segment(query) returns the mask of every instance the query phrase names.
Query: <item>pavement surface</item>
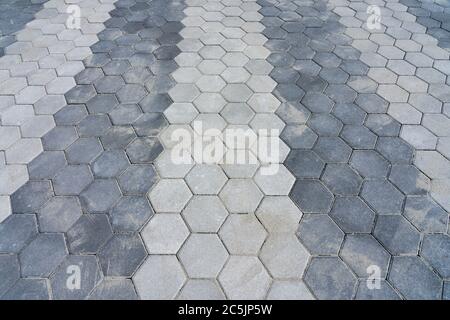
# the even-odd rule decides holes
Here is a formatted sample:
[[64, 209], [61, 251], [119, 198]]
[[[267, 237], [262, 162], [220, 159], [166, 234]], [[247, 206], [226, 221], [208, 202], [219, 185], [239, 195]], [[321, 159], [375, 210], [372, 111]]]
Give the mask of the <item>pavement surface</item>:
[[[446, 0], [112, 0], [3, 0], [0, 6], [0, 240], [0, 299], [450, 299], [450, 2]], [[226, 132], [249, 132], [255, 140], [236, 146], [226, 137]], [[272, 157], [266, 157], [259, 140], [268, 131]], [[244, 163], [221, 161], [242, 152], [249, 159]], [[192, 144], [210, 151], [212, 162], [192, 150]], [[193, 137], [182, 149], [173, 137]], [[189, 157], [188, 163], [173, 161], [178, 151]], [[206, 148], [209, 140], [217, 142], [212, 149]]]

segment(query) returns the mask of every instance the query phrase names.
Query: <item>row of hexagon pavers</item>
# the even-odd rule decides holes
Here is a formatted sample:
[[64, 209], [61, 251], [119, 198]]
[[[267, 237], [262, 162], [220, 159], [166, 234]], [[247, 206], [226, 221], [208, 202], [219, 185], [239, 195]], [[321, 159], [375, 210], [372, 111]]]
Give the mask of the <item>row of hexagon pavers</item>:
[[71, 1], [70, 4], [75, 4], [80, 7], [82, 14], [80, 29], [68, 29], [66, 22], [68, 18], [67, 8], [69, 4], [62, 0], [54, 0], [44, 3], [44, 8], [35, 14], [35, 19], [14, 35], [15, 41], [4, 48], [4, 56], [0, 58], [0, 117], [1, 121], [0, 132], [2, 139], [0, 146], [0, 194], [2, 214], [0, 221], [10, 214], [9, 196], [28, 180], [26, 165], [43, 151], [40, 139], [55, 126], [53, 115], [67, 104], [63, 94], [75, 86], [74, 76], [84, 69], [82, 60], [91, 54], [89, 46], [98, 41], [96, 34], [104, 28], [103, 23], [109, 16], [108, 12], [112, 9], [114, 0], [102, 1]]

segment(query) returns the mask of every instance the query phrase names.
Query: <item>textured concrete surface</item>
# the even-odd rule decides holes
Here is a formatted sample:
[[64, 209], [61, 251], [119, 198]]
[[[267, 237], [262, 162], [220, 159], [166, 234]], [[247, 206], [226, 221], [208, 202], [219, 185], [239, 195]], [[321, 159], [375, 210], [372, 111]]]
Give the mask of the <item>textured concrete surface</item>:
[[[282, 0], [136, 0], [7, 1], [0, 6], [7, 12], [20, 12], [14, 20], [0, 19], [0, 190], [0, 299], [448, 299], [450, 282], [450, 61], [450, 6], [446, 0], [369, 0]], [[172, 134], [189, 133], [195, 142], [234, 129], [246, 130], [251, 137], [261, 137], [263, 129], [273, 130], [270, 135], [278, 153], [276, 159], [266, 159], [251, 142], [237, 146], [225, 138], [213, 147], [217, 161], [205, 161], [194, 152], [188, 153], [189, 163], [176, 163], [173, 156], [178, 146]], [[77, 4], [81, 10], [81, 29], [68, 29], [68, 5]], [[227, 155], [242, 152], [250, 158], [246, 164], [222, 163]], [[380, 27], [373, 29], [368, 25], [375, 9], [380, 9]]]

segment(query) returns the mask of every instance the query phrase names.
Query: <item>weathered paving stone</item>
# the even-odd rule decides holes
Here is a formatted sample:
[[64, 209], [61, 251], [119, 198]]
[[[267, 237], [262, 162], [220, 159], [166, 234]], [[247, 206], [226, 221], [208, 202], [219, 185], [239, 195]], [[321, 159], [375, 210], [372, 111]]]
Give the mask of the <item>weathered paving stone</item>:
[[48, 300], [50, 298], [46, 280], [42, 279], [22, 279], [24, 278], [18, 280], [12, 288], [2, 296], [2, 300]]
[[[92, 290], [101, 280], [102, 276], [96, 257], [92, 256], [85, 256], [69, 255], [62, 263], [51, 277], [50, 280], [50, 287], [51, 285], [53, 299], [60, 300], [66, 300], [68, 299], [73, 300], [86, 299]], [[80, 288], [74, 290], [77, 285], [76, 280], [70, 281], [70, 275], [75, 276], [77, 271], [76, 271], [75, 267], [79, 268], [81, 277], [80, 282]]]
[[266, 294], [270, 285], [271, 279], [266, 270], [257, 257], [245, 256], [231, 256], [218, 278], [225, 292], [230, 299], [262, 299]]
[[334, 222], [330, 219], [328, 215], [320, 214], [305, 214], [301, 220], [296, 234], [298, 238], [313, 255], [336, 255], [340, 248], [344, 238], [344, 234]]
[[450, 258], [449, 254], [450, 246], [450, 236], [443, 234], [431, 234], [429, 235], [425, 235], [423, 240], [422, 247], [420, 252], [422, 257], [429, 262], [432, 267], [440, 274], [442, 278], [448, 278], [450, 271], [450, 266], [449, 262]]
[[284, 128], [281, 134], [281, 138], [293, 149], [307, 149], [312, 148], [314, 144], [317, 139], [317, 134], [312, 131], [311, 129], [304, 125], [289, 125]]
[[[441, 299], [442, 281], [419, 257], [411, 256], [404, 256], [402, 257], [394, 257], [389, 275], [387, 280], [407, 299]], [[404, 272], [404, 270], [408, 270], [408, 272]]]
[[11, 203], [12, 209], [14, 213], [31, 213], [35, 212], [47, 201], [52, 197], [53, 193], [51, 189], [50, 181], [29, 181], [12, 195], [11, 199]]
[[333, 199], [333, 195], [322, 183], [317, 180], [297, 180], [294, 185], [291, 191], [290, 196], [295, 203], [299, 206], [300, 210], [305, 213], [327, 213], [330, 211]]
[[134, 194], [143, 195], [147, 193], [157, 180], [157, 175], [153, 166], [149, 165], [131, 165], [119, 176], [118, 181], [121, 190], [123, 194], [128, 195]]
[[114, 235], [101, 249], [98, 254], [100, 265], [105, 276], [126, 277], [130, 277], [144, 260], [147, 255], [147, 253], [140, 237], [136, 234], [120, 234], [118, 235]]
[[408, 195], [423, 195], [427, 193], [430, 189], [431, 181], [415, 167], [410, 165], [396, 165], [392, 167], [391, 172], [389, 176], [389, 180], [395, 184], [401, 191]]
[[375, 217], [375, 213], [358, 197], [337, 197], [334, 204], [333, 208], [330, 213], [331, 218], [336, 222], [343, 231], [351, 233], [356, 232], [365, 232], [369, 233], [373, 228]]
[[217, 232], [227, 217], [228, 213], [224, 206], [218, 197], [214, 196], [194, 196], [183, 211], [183, 217], [193, 232]]
[[360, 280], [355, 298], [355, 299], [360, 300], [400, 300], [400, 297], [397, 292], [395, 292], [391, 285], [387, 281], [383, 280], [380, 281], [380, 288], [374, 289], [369, 289], [368, 287], [367, 280]]
[[78, 164], [89, 163], [99, 156], [103, 150], [98, 138], [81, 138], [76, 141], [68, 148], [66, 150], [66, 155], [67, 161], [71, 164]]
[[152, 138], [148, 137], [146, 138], [139, 138], [135, 140], [127, 147], [126, 151], [131, 163], [148, 163], [154, 161], [159, 154], [163, 151], [163, 147], [157, 138]]
[[354, 195], [358, 194], [362, 183], [362, 178], [354, 171], [348, 165], [342, 164], [328, 164], [326, 167], [321, 179], [324, 183], [334, 194], [341, 195]]
[[420, 235], [416, 229], [402, 216], [398, 215], [383, 215], [378, 217], [374, 230], [374, 235], [393, 255], [406, 254], [417, 254], [420, 239]]
[[401, 213], [402, 206], [404, 201], [404, 197], [391, 183], [386, 180], [372, 180], [364, 182], [361, 193], [362, 198], [379, 214], [392, 214]]
[[343, 140], [337, 137], [319, 137], [316, 144], [312, 150], [324, 161], [328, 163], [332, 163], [336, 162], [338, 163], [343, 162], [347, 162], [351, 155], [352, 151], [351, 147], [346, 144]]
[[31, 243], [27, 245], [19, 255], [19, 259], [21, 264], [21, 274], [24, 276], [45, 277], [49, 276], [64, 259], [67, 255], [67, 250], [63, 234], [42, 233], [38, 235]]
[[305, 282], [311, 290], [314, 295], [320, 299], [344, 299], [348, 300], [352, 298], [357, 284], [357, 279], [343, 262], [337, 258], [329, 257], [316, 257], [318, 258], [313, 258], [306, 272], [305, 278]]
[[125, 170], [129, 166], [129, 162], [127, 157], [124, 151], [118, 150], [111, 150], [102, 152], [100, 156], [94, 161], [91, 167], [93, 172], [94, 176], [100, 178], [112, 178], [117, 176]]
[[115, 231], [130, 232], [138, 232], [154, 213], [148, 201], [145, 197], [131, 196], [123, 196], [119, 201], [111, 210], [109, 214], [112, 227]]
[[448, 218], [448, 214], [439, 206], [428, 196], [421, 196], [419, 197], [407, 197], [405, 204], [404, 213], [405, 217], [421, 232], [445, 232]]
[[89, 296], [89, 300], [137, 300], [138, 297], [134, 288], [132, 281], [128, 279], [104, 279], [100, 284], [96, 286]]
[[340, 255], [345, 263], [360, 277], [369, 277], [368, 269], [370, 266], [375, 265], [379, 267], [381, 273], [380, 275], [382, 278], [386, 276], [390, 257], [389, 253], [370, 235], [364, 234], [347, 235], [341, 250]]
[[302, 212], [298, 208], [288, 197], [268, 196], [263, 199], [255, 214], [269, 233], [279, 233], [290, 232], [292, 233], [296, 231], [298, 224], [302, 216]]
[[53, 180], [53, 187], [56, 195], [77, 195], [94, 180], [88, 166], [86, 165], [69, 165], [60, 170]]
[[222, 300], [226, 298], [219, 286], [215, 281], [206, 279], [189, 279], [186, 283], [178, 295], [177, 299], [182, 300]]
[[69, 252], [73, 254], [96, 254], [99, 250], [112, 236], [112, 229], [106, 214], [83, 214], [66, 234]]
[[135, 275], [133, 279], [136, 284], [136, 289], [141, 299], [174, 299], [185, 282], [186, 280], [186, 276], [177, 258], [172, 255], [150, 255]]
[[13, 214], [6, 218], [0, 225], [0, 253], [19, 253], [22, 249], [29, 241], [35, 237], [38, 231], [37, 226], [36, 216], [33, 214]]
[[306, 286], [303, 281], [281, 280], [277, 280], [272, 283], [271, 288], [268, 293], [267, 299], [272, 300], [314, 300], [314, 297]]
[[[63, 168], [66, 164], [66, 159], [64, 153], [61, 151], [45, 151], [31, 161], [28, 168], [30, 179], [50, 179], [54, 177], [59, 170]], [[51, 162], [51, 166], [47, 165]]]
[[361, 175], [366, 178], [379, 178], [386, 177], [389, 169], [389, 162], [385, 159], [378, 153], [372, 150], [355, 150], [352, 154], [350, 165]]
[[81, 205], [76, 197], [54, 197], [49, 201], [37, 212], [38, 214], [39, 227], [41, 232], [67, 232], [70, 228], [78, 219], [82, 215]]
[[0, 280], [1, 278], [0, 287], [0, 297], [12, 287], [20, 277], [20, 268], [19, 261], [16, 255], [2, 254], [0, 256]]

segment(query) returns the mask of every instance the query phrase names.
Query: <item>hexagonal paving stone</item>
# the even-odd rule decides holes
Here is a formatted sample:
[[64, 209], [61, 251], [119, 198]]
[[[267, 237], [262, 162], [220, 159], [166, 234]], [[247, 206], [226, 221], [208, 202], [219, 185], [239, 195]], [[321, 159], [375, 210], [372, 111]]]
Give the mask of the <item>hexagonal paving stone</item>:
[[375, 290], [368, 287], [368, 280], [360, 280], [355, 298], [357, 300], [399, 300], [401, 299], [398, 294], [386, 280], [380, 280], [380, 288]]
[[98, 254], [101, 267], [105, 276], [128, 277], [132, 276], [133, 274], [146, 257], [147, 253], [140, 237], [136, 234], [121, 234], [115, 235], [102, 247]]
[[12, 214], [0, 223], [0, 253], [16, 253], [20, 252], [25, 245], [33, 238], [35, 237], [38, 231], [36, 217], [34, 214]]
[[163, 151], [163, 147], [160, 142], [158, 138], [148, 137], [143, 138], [139, 138], [130, 143], [126, 149], [126, 152], [132, 164], [145, 163], [149, 163], [155, 160], [159, 154]]
[[362, 178], [347, 165], [345, 164], [328, 164], [326, 167], [321, 179], [324, 183], [334, 194], [343, 195], [354, 195], [358, 194], [362, 183]]
[[188, 173], [185, 180], [188, 185], [194, 194], [218, 194], [221, 189], [227, 180], [227, 178], [220, 167], [217, 165], [202, 164], [198, 164]]
[[334, 222], [330, 219], [328, 215], [320, 214], [308, 214], [303, 216], [302, 220], [301, 220], [296, 234], [298, 238], [313, 255], [336, 255], [340, 248], [345, 235]]
[[157, 214], [149, 222], [142, 232], [143, 239], [150, 254], [176, 254], [188, 236], [189, 235], [189, 231], [180, 215], [176, 214]]
[[439, 206], [428, 196], [421, 196], [419, 197], [407, 197], [405, 204], [404, 213], [405, 217], [421, 232], [445, 232], [448, 218], [448, 213]]
[[[418, 300], [427, 299], [441, 299], [442, 281], [419, 257], [413, 256], [404, 256], [402, 257], [394, 257], [389, 275], [387, 280], [407, 299], [420, 299]], [[409, 272], [405, 272], [406, 269]]]
[[38, 211], [44, 203], [48, 201], [53, 195], [53, 193], [51, 189], [51, 185], [49, 181], [29, 181], [18, 189], [11, 197], [11, 207], [14, 213], [30, 213]]
[[186, 280], [186, 276], [177, 258], [171, 255], [150, 255], [137, 272], [133, 278], [137, 291], [141, 299], [174, 299]]
[[274, 233], [295, 232], [303, 213], [298, 209], [289, 197], [281, 197], [269, 196], [264, 198], [257, 210], [256, 215], [263, 225], [270, 233]]
[[175, 212], [181, 212], [192, 196], [192, 194], [185, 182], [181, 179], [161, 179], [149, 193], [149, 198], [153, 207], [156, 212], [164, 212], [168, 213]]
[[448, 254], [450, 251], [450, 239], [449, 235], [441, 234], [430, 234], [424, 236], [421, 251], [420, 250], [421, 255], [425, 260], [429, 262], [432, 267], [444, 278], [448, 278], [450, 273], [450, 255]]
[[411, 165], [393, 165], [389, 176], [389, 180], [397, 186], [403, 192], [408, 195], [424, 195], [431, 190], [431, 183], [430, 179], [423, 174], [415, 167]]
[[379, 214], [391, 214], [400, 213], [403, 205], [404, 197], [391, 183], [385, 180], [371, 180], [364, 183], [361, 194], [362, 198]]
[[374, 235], [393, 255], [406, 254], [415, 254], [417, 253], [420, 240], [420, 234], [403, 216], [397, 215], [380, 215], [377, 220], [374, 230]]
[[219, 196], [222, 200], [227, 208], [231, 213], [251, 213], [255, 211], [263, 197], [263, 195], [252, 180], [248, 179], [230, 179], [226, 184], [220, 193]]
[[266, 270], [257, 257], [239, 256], [231, 256], [221, 273], [219, 277], [219, 281], [228, 297], [231, 299], [263, 299], [268, 291], [271, 281], [271, 279]]
[[298, 179], [295, 183], [290, 193], [291, 198], [298, 206], [302, 212], [307, 213], [327, 213], [330, 211], [333, 199], [333, 195], [320, 181], [316, 180], [302, 180]]
[[389, 164], [380, 154], [375, 151], [371, 150], [355, 150], [350, 161], [350, 165], [360, 174], [364, 177], [369, 178], [381, 178], [386, 177], [389, 168]]
[[376, 150], [378, 151], [387, 159], [392, 163], [409, 163], [412, 159], [414, 153], [413, 149], [409, 144], [405, 143], [402, 139], [393, 137], [380, 137], [377, 143]]
[[357, 232], [370, 232], [373, 228], [375, 217], [375, 213], [358, 197], [337, 197], [333, 208], [330, 214], [331, 218], [337, 223], [344, 232], [352, 233]]
[[342, 261], [337, 258], [331, 257], [317, 257], [312, 259], [308, 269], [307, 269], [304, 281], [309, 287], [315, 296], [321, 299], [351, 299], [353, 296], [357, 282], [356, 278]]
[[67, 255], [67, 250], [63, 234], [49, 233], [47, 234], [40, 234], [19, 254], [19, 258], [21, 266], [21, 275], [27, 277], [48, 277], [64, 259]]
[[102, 153], [93, 163], [91, 167], [95, 177], [104, 178], [111, 178], [117, 176], [125, 170], [129, 166], [129, 162], [127, 157], [125, 153], [121, 150], [109, 150]]
[[243, 255], [254, 255], [258, 253], [265, 239], [267, 234], [263, 227], [254, 214], [231, 214], [227, 219], [220, 230], [219, 234], [229, 252], [232, 254]]
[[281, 134], [281, 138], [285, 141], [287, 145], [293, 149], [307, 149], [312, 148], [318, 137], [311, 129], [304, 125], [287, 125], [284, 129]]
[[12, 287], [20, 277], [20, 268], [19, 261], [16, 255], [0, 254], [0, 277], [1, 281], [0, 286], [0, 297]]
[[386, 276], [390, 258], [390, 256], [386, 251], [371, 235], [365, 234], [355, 234], [353, 235], [347, 235], [347, 236], [341, 250], [340, 255], [344, 261], [358, 276], [364, 278], [370, 276], [369, 269], [370, 266], [377, 266], [381, 272], [380, 276], [383, 278]]
[[[295, 181], [294, 176], [283, 165], [275, 164], [268, 165], [270, 166], [261, 167], [255, 175], [254, 179], [256, 183], [260, 188], [266, 195], [288, 195], [291, 188]], [[271, 170], [268, 174], [266, 170]]]
[[154, 214], [152, 209], [148, 201], [145, 197], [131, 196], [125, 196], [120, 199], [118, 203], [114, 206], [110, 212], [110, 217], [112, 226], [115, 231], [130, 232], [135, 232], [139, 231], [142, 227], [150, 218]]
[[150, 165], [131, 165], [120, 175], [118, 181], [120, 188], [124, 194], [138, 194], [143, 195], [147, 193], [150, 189], [156, 182], [158, 178], [155, 169]]
[[337, 137], [320, 137], [317, 141], [316, 145], [314, 146], [313, 151], [324, 161], [328, 163], [339, 162], [347, 162], [350, 157], [352, 150], [343, 140]]
[[[66, 165], [66, 160], [63, 151], [45, 151], [32, 160], [28, 165], [29, 177], [34, 180], [45, 179], [50, 179], [54, 177], [58, 171]], [[47, 165], [51, 162], [51, 166]]]
[[356, 149], [373, 149], [377, 140], [377, 136], [370, 131], [370, 130], [363, 126], [351, 125], [345, 125], [341, 133], [341, 137], [352, 147]]
[[[50, 277], [50, 286], [51, 284], [53, 298], [57, 300], [79, 300], [87, 298], [92, 289], [99, 283], [102, 278], [102, 275], [96, 257], [92, 256], [81, 256], [69, 255], [58, 268], [54, 274]], [[80, 271], [80, 285], [79, 289], [74, 290], [76, 284], [69, 281], [71, 275], [76, 275], [76, 271], [75, 267], [78, 267]], [[72, 283], [72, 286], [67, 285]]]
[[293, 234], [271, 234], [264, 244], [259, 255], [260, 258], [270, 273], [275, 278], [301, 278], [306, 267], [309, 258], [309, 254], [303, 246]]
[[221, 300], [226, 298], [219, 286], [215, 281], [207, 279], [189, 279], [185, 285], [182, 289], [177, 299], [182, 300]]
[[284, 164], [297, 178], [319, 178], [325, 165], [323, 161], [313, 151], [307, 150], [291, 150]]
[[190, 228], [194, 232], [217, 232], [227, 216], [229, 214], [218, 197], [214, 196], [194, 196], [183, 211], [183, 216]]
[[121, 197], [121, 193], [117, 184], [116, 180], [99, 180], [95, 180], [95, 181], [80, 194], [80, 200], [83, 207], [86, 210], [91, 213], [98, 212], [105, 212], [109, 210], [119, 199]]
[[108, 219], [108, 216], [104, 214], [83, 214], [66, 234], [69, 252], [73, 254], [96, 254], [101, 247], [112, 237], [112, 229]]
[[127, 279], [113, 279], [105, 279], [93, 290], [89, 296], [89, 300], [103, 300], [107, 299], [112, 300], [137, 300], [138, 298], [133, 284], [131, 280]]
[[62, 169], [58, 173], [53, 180], [53, 184], [54, 190], [56, 195], [76, 195], [80, 194], [82, 190], [90, 184], [94, 180], [88, 166], [86, 165], [69, 165]]
[[228, 258], [228, 254], [219, 238], [213, 234], [191, 234], [191, 235], [180, 250], [178, 255], [181, 262], [186, 270], [187, 274], [191, 277], [198, 278], [213, 278], [217, 276]]
[[80, 204], [76, 197], [54, 197], [44, 205], [38, 212], [38, 217], [40, 229], [43, 232], [67, 232], [70, 228], [78, 219], [81, 216], [82, 212]]
[[267, 299], [272, 300], [314, 300], [314, 297], [306, 286], [303, 281], [283, 280], [275, 280], [272, 284], [271, 288], [268, 294]]

